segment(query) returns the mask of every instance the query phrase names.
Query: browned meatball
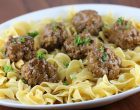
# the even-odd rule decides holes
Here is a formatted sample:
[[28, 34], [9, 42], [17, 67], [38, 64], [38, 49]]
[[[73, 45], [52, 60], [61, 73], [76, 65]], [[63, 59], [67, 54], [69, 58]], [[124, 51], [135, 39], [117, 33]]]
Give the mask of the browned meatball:
[[65, 27], [63, 23], [55, 23], [57, 22], [49, 24], [48, 24], [45, 29], [45, 35], [43, 36], [42, 43], [42, 47], [48, 50], [48, 51], [52, 51], [56, 48], [61, 48], [61, 46], [62, 46], [65, 39], [68, 35], [65, 29]]
[[92, 38], [90, 34], [88, 33], [81, 33], [83, 34], [75, 35], [77, 36], [67, 38], [64, 43], [64, 46], [63, 46], [66, 53], [73, 59], [82, 59], [86, 57], [89, 45], [92, 43], [92, 39], [90, 38]]
[[85, 30], [87, 31], [92, 35], [98, 35], [98, 34], [102, 27], [103, 23], [100, 15], [98, 15], [98, 13], [96, 11], [92, 10], [84, 10], [79, 12], [73, 17], [72, 22], [77, 31], [78, 32], [80, 33]]
[[130, 21], [123, 20], [123, 18], [119, 18], [113, 26], [109, 29], [105, 29], [104, 33], [109, 42], [112, 43], [116, 44], [116, 46], [118, 46], [124, 49], [132, 49], [139, 45], [140, 43], [140, 32], [134, 27]]
[[39, 84], [43, 82], [58, 82], [57, 71], [57, 70], [53, 65], [48, 63], [45, 59], [40, 59], [34, 58], [30, 60], [28, 61], [30, 62], [25, 63], [22, 68], [21, 71], [21, 75], [24, 80], [27, 81], [28, 84], [32, 86]]
[[98, 77], [101, 77], [106, 74], [107, 75], [109, 79], [113, 79], [117, 78], [120, 73], [120, 69], [121, 61], [109, 48], [107, 48], [101, 44], [99, 44], [95, 42], [94, 43], [91, 47], [91, 51], [89, 53], [87, 57], [88, 62], [88, 66], [87, 66], [90, 71]]
[[34, 50], [35, 52], [34, 47], [34, 39], [32, 37], [28, 36], [24, 37], [19, 37], [15, 38], [11, 37], [10, 38], [6, 45], [6, 56], [8, 56], [11, 61], [15, 62], [21, 59], [25, 60], [26, 61], [27, 61], [34, 57]]

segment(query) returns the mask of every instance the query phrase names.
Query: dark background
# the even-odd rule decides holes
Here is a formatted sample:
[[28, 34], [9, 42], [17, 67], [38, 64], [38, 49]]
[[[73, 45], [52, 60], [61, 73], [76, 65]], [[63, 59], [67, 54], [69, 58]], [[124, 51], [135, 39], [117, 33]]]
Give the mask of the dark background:
[[[140, 8], [140, 0], [0, 0], [0, 23], [2, 23], [14, 17], [30, 12], [35, 11], [41, 9], [57, 6], [64, 5], [75, 4], [92, 3], [98, 3], [115, 4], [126, 5]], [[112, 104], [108, 105], [98, 108], [94, 109], [95, 110], [140, 110], [140, 93], [138, 93], [125, 99]], [[18, 109], [14, 109], [6, 107], [4, 107], [0, 106], [0, 110], [20, 110]], [[90, 110], [92, 110], [91, 108]]]

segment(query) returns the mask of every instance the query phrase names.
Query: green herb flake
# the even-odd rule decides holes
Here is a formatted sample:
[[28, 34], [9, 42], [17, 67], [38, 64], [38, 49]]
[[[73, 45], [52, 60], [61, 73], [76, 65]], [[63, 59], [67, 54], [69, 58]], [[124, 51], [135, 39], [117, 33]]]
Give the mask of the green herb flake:
[[67, 86], [68, 84], [69, 83], [65, 81], [64, 80], [63, 85]]
[[91, 41], [91, 39], [90, 38], [86, 38], [80, 39], [82, 38], [78, 35], [76, 36], [74, 41], [77, 46], [82, 45], [86, 45], [90, 43]]
[[11, 71], [13, 71], [12, 66], [8, 65], [5, 65], [3, 68], [4, 72], [7, 73]]
[[19, 37], [18, 41], [19, 39], [19, 42], [24, 43], [25, 42], [25, 38], [23, 37]]
[[79, 35], [76, 36], [74, 41], [77, 46], [82, 44], [83, 43]]
[[90, 43], [91, 42], [91, 38], [87, 38], [84, 40], [84, 44], [86, 44], [86, 45]]
[[102, 52], [104, 52], [104, 49], [106, 49], [102, 46], [98, 49]]
[[103, 61], [101, 62], [105, 62], [108, 58], [108, 55], [106, 51], [105, 52], [105, 47], [103, 46], [102, 45], [99, 49], [99, 50], [102, 54], [101, 60]]
[[64, 66], [67, 68], [69, 65], [69, 63], [67, 62], [63, 64], [65, 65]]
[[44, 59], [45, 57], [45, 53], [41, 51], [37, 51], [36, 56], [38, 59]]
[[108, 57], [108, 56], [107, 52], [103, 52], [102, 59], [103, 62], [107, 61]]
[[27, 36], [30, 36], [34, 38], [39, 34], [37, 31], [33, 31], [35, 32], [30, 32], [26, 33], [29, 35]]
[[121, 16], [120, 18], [117, 19], [117, 23], [120, 25], [122, 25], [124, 20]]

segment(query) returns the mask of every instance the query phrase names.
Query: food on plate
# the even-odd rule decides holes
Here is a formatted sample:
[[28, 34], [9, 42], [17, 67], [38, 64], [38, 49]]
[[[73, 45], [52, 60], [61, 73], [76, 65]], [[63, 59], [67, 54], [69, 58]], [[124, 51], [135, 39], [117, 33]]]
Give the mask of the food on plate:
[[6, 54], [11, 61], [15, 62], [21, 59], [25, 60], [26, 61], [31, 60], [29, 59], [33, 58], [35, 49], [34, 48], [34, 40], [31, 36], [19, 37], [14, 38], [10, 36], [10, 37], [6, 45]]
[[21, 76], [27, 83], [28, 84], [33, 86], [39, 84], [43, 82], [58, 82], [57, 73], [56, 69], [57, 70], [54, 66], [50, 64], [44, 59], [32, 58], [34, 59], [32, 59], [25, 63], [21, 69]]
[[[124, 20], [124, 18], [120, 17], [120, 19], [119, 17], [115, 23], [114, 23], [112, 27], [106, 30], [105, 31], [105, 36], [107, 37], [108, 41], [115, 44], [120, 47], [124, 49], [132, 49], [139, 45], [140, 45], [140, 32], [133, 26], [131, 21]], [[125, 42], [125, 46], [124, 44]]]
[[99, 77], [101, 77], [105, 75], [108, 75], [106, 76], [110, 79], [116, 79], [120, 73], [120, 71], [121, 61], [119, 57], [115, 55], [113, 51], [107, 47], [105, 47], [102, 43], [95, 41], [91, 47], [91, 51], [88, 54], [88, 58], [87, 56], [88, 62], [88, 67], [90, 71], [94, 74]]
[[66, 37], [68, 37], [68, 36], [67, 32], [63, 23], [50, 23], [52, 24], [47, 24], [46, 28], [45, 26], [45, 31], [42, 41], [42, 47], [46, 49], [48, 50], [46, 51], [52, 51], [56, 48], [59, 48], [60, 49], [63, 44], [64, 40], [65, 42]]
[[140, 29], [138, 26], [140, 23], [133, 20], [127, 19], [120, 17], [117, 18], [109, 15], [100, 15], [94, 10], [83, 10], [78, 12], [73, 12], [67, 17], [66, 15], [64, 18], [44, 19], [37, 21], [20, 22], [16, 23], [10, 27], [2, 31], [0, 39], [0, 98], [4, 99], [8, 98], [10, 99], [17, 100], [21, 103], [26, 104], [36, 105], [41, 104], [57, 104], [81, 102], [83, 101], [92, 100], [117, 94], [139, 86], [140, 86], [140, 56], [139, 58], [140, 50]]
[[86, 31], [90, 33], [92, 35], [98, 35], [98, 34], [101, 29], [103, 25], [102, 19], [100, 15], [98, 15], [98, 13], [96, 11], [92, 10], [85, 10], [81, 11], [77, 13], [75, 13], [77, 14], [73, 17], [72, 22], [78, 33], [79, 32]]
[[69, 56], [73, 59], [82, 59], [86, 57], [87, 55], [87, 53], [89, 49], [89, 47], [93, 41], [92, 38], [93, 38], [90, 33], [84, 32], [83, 33], [74, 35], [73, 36], [66, 39], [64, 43], [64, 49]]

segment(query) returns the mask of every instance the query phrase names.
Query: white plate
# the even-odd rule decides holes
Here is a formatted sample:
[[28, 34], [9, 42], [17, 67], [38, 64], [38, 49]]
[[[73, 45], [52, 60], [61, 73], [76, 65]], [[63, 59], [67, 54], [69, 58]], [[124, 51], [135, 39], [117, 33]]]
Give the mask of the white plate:
[[[45, 17], [50, 17], [55, 18], [53, 17], [60, 16], [65, 17], [68, 11], [71, 7], [76, 9], [77, 11], [86, 9], [90, 9], [97, 10], [101, 15], [106, 14], [111, 11], [115, 16], [124, 16], [127, 18], [135, 18], [135, 19], [140, 21], [140, 9], [138, 8], [134, 8], [126, 6], [115, 5], [103, 4], [81, 4], [79, 5], [74, 5], [64, 6], [47, 9], [42, 10], [31, 13], [15, 18], [4, 23], [0, 25], [0, 31], [8, 27], [13, 23], [11, 22], [34, 20], [38, 20]], [[67, 109], [82, 108], [87, 108], [96, 107], [112, 103], [113, 102], [120, 100], [131, 95], [136, 93], [140, 91], [140, 87], [138, 87], [133, 89], [132, 89], [122, 93], [119, 93], [119, 94], [107, 97], [93, 100], [82, 102], [73, 103], [67, 104], [46, 105], [30, 105], [20, 104], [19, 102], [10, 100], [0, 100], [0, 105], [1, 105], [18, 108], [31, 109]]]

